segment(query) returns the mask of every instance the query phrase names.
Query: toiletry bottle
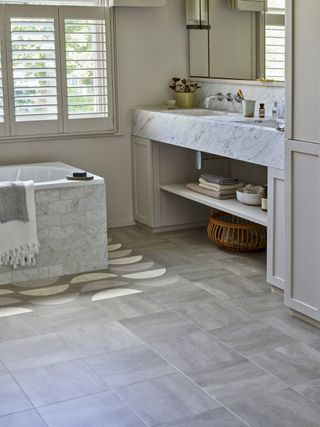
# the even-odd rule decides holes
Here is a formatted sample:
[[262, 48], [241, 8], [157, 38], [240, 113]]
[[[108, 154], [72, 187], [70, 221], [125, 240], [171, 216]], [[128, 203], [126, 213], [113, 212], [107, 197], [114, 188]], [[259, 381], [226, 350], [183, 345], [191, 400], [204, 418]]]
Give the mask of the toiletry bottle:
[[272, 118], [273, 118], [277, 119], [279, 116], [279, 105], [277, 101], [275, 101], [273, 105], [272, 112]]
[[267, 211], [268, 209], [268, 191], [267, 184], [264, 188], [261, 199], [261, 208], [263, 211]]
[[259, 112], [259, 118], [265, 118], [265, 106], [262, 102], [260, 105]]

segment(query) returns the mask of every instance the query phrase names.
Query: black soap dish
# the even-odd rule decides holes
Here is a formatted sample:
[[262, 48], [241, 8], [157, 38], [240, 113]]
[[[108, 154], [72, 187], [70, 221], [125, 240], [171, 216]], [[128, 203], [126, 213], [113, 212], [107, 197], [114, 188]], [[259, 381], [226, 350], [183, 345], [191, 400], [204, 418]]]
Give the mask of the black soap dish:
[[94, 179], [94, 177], [93, 176], [89, 176], [88, 177], [87, 172], [74, 172], [72, 176], [66, 176], [67, 181], [68, 180], [75, 181], [89, 181]]

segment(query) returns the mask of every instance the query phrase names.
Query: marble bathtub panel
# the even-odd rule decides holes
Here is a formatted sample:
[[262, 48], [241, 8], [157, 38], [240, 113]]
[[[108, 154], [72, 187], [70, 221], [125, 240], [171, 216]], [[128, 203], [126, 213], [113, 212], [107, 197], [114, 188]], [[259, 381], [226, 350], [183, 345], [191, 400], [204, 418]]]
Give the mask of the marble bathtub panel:
[[5, 284], [40, 279], [90, 271], [107, 267], [107, 250], [106, 197], [104, 184], [98, 184], [59, 189], [39, 189], [35, 192], [38, 235], [41, 248], [37, 260], [37, 266], [30, 268], [18, 269], [14, 271], [7, 267], [0, 267], [0, 284]]

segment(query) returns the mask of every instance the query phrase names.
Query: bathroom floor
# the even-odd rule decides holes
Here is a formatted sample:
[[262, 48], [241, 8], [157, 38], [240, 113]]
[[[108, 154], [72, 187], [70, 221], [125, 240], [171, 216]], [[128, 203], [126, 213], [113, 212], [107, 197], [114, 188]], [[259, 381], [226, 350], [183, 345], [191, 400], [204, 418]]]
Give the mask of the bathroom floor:
[[320, 330], [293, 318], [283, 306], [281, 296], [270, 292], [270, 287], [265, 281], [265, 253], [238, 255], [219, 250], [208, 240], [204, 229], [160, 234], [153, 234], [139, 227], [129, 227], [110, 231], [112, 239], [109, 243], [110, 267], [108, 271], [39, 283], [0, 287], [0, 427], [141, 427], [145, 426], [200, 427], [236, 427], [240, 426], [279, 427], [302, 427], [320, 426]]

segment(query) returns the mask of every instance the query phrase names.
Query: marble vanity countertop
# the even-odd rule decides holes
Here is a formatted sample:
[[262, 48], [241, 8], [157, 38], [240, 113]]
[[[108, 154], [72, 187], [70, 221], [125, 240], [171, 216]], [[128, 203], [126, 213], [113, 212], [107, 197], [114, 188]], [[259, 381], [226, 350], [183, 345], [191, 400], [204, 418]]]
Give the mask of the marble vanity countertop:
[[261, 122], [257, 125], [245, 119], [240, 115], [231, 114], [207, 116], [183, 114], [183, 112], [166, 110], [160, 107], [137, 107], [132, 110], [131, 116], [132, 122], [132, 135], [160, 142], [183, 147], [264, 166], [284, 169], [284, 134], [274, 128], [265, 126]]

